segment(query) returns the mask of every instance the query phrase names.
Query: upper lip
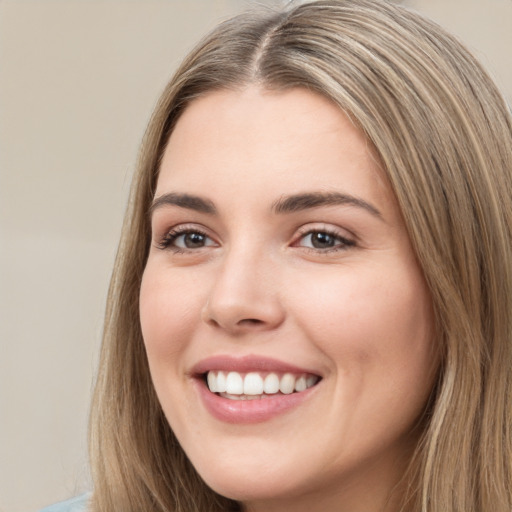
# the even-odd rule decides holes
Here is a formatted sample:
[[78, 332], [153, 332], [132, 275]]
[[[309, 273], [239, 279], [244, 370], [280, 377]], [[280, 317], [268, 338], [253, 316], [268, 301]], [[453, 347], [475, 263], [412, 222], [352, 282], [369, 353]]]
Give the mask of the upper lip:
[[237, 357], [226, 355], [217, 355], [201, 360], [191, 368], [190, 374], [193, 376], [199, 376], [211, 371], [234, 371], [240, 373], [247, 373], [253, 371], [276, 372], [282, 373], [305, 374], [319, 375], [318, 372], [312, 371], [311, 369], [303, 368], [278, 360], [264, 356], [250, 355], [241, 357]]

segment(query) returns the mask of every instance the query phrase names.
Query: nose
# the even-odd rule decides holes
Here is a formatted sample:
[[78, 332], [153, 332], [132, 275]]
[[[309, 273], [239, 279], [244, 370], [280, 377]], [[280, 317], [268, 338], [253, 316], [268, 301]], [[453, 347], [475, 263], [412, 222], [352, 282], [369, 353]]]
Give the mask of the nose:
[[271, 330], [276, 328], [284, 321], [285, 312], [280, 298], [278, 280], [278, 269], [268, 259], [260, 257], [248, 250], [237, 251], [227, 255], [214, 279], [213, 284], [202, 311], [202, 320], [216, 329], [221, 329], [233, 335], [240, 335], [251, 332]]

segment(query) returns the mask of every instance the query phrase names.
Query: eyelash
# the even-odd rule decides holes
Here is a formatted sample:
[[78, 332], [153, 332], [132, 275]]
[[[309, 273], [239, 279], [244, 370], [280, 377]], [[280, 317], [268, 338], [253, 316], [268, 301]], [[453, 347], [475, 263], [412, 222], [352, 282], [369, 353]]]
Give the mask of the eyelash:
[[[342, 236], [334, 230], [325, 228], [319, 229], [308, 229], [301, 232], [292, 246], [297, 247], [316, 253], [326, 253], [342, 251], [357, 245], [355, 241]], [[157, 245], [159, 249], [164, 250], [168, 249], [178, 254], [184, 253], [201, 249], [208, 246], [203, 246], [196, 248], [182, 248], [174, 245], [176, 241], [180, 237], [189, 234], [196, 234], [208, 239], [212, 240], [207, 233], [200, 229], [196, 228], [183, 227], [173, 229], [166, 233]], [[320, 248], [300, 246], [300, 241], [315, 234], [327, 235], [339, 243], [332, 247]]]
[[171, 230], [165, 234], [158, 244], [158, 248], [163, 250], [167, 249], [171, 250], [176, 253], [184, 253], [188, 251], [193, 251], [196, 249], [190, 248], [183, 248], [173, 245], [179, 237], [189, 234], [195, 234], [200, 235], [206, 238], [211, 239], [205, 232], [200, 229], [193, 227], [195, 228], [182, 227], [184, 228], [176, 228]]
[[[306, 250], [316, 253], [325, 253], [343, 251], [356, 246], [356, 242], [353, 240], [340, 235], [336, 230], [328, 228], [322, 228], [312, 229], [310, 228], [300, 233], [297, 239], [297, 242], [294, 242], [294, 246], [299, 246]], [[339, 244], [326, 248], [318, 248], [301, 246], [298, 244], [308, 236], [311, 236], [315, 234], [319, 234], [326, 235], [333, 238]]]

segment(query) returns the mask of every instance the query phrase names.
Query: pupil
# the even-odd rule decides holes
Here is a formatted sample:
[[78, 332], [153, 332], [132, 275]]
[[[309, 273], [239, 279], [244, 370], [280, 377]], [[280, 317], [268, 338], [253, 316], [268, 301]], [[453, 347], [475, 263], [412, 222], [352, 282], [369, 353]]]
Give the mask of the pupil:
[[335, 242], [334, 237], [326, 233], [321, 232], [317, 232], [312, 235], [312, 245], [316, 248], [322, 248], [333, 247]]
[[188, 233], [190, 234], [186, 234], [184, 241], [187, 248], [193, 248], [202, 247], [204, 244], [204, 235], [203, 235], [199, 233]]

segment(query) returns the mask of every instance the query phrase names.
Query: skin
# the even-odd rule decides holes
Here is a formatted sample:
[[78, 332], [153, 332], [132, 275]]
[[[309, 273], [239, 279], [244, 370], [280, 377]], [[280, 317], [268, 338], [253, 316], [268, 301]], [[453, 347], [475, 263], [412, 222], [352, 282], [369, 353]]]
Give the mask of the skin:
[[[398, 484], [418, 436], [414, 428], [432, 388], [437, 361], [432, 334], [433, 317], [430, 296], [416, 260], [398, 207], [369, 142], [336, 106], [323, 97], [299, 88], [275, 93], [250, 86], [240, 91], [215, 91], [193, 101], [177, 123], [165, 150], [155, 195], [156, 200], [168, 193], [198, 195], [216, 208], [216, 214], [170, 204], [159, 204], [152, 213], [152, 243], [141, 287], [140, 304], [141, 323], [153, 382], [164, 412], [187, 455], [206, 483], [219, 493], [242, 502], [249, 511], [309, 511], [366, 512], [395, 510], [400, 493]], [[211, 416], [200, 399], [189, 369], [208, 356], [226, 355], [237, 356], [265, 356], [305, 368], [323, 377], [301, 405], [263, 422], [246, 425], [225, 423]], [[359, 204], [329, 204], [283, 213], [272, 207], [286, 195], [310, 193], [341, 193], [360, 200]], [[179, 236], [164, 249], [162, 244], [171, 229], [203, 233], [200, 243], [190, 246], [191, 235]], [[311, 233], [330, 233], [332, 246], [313, 244]]]

